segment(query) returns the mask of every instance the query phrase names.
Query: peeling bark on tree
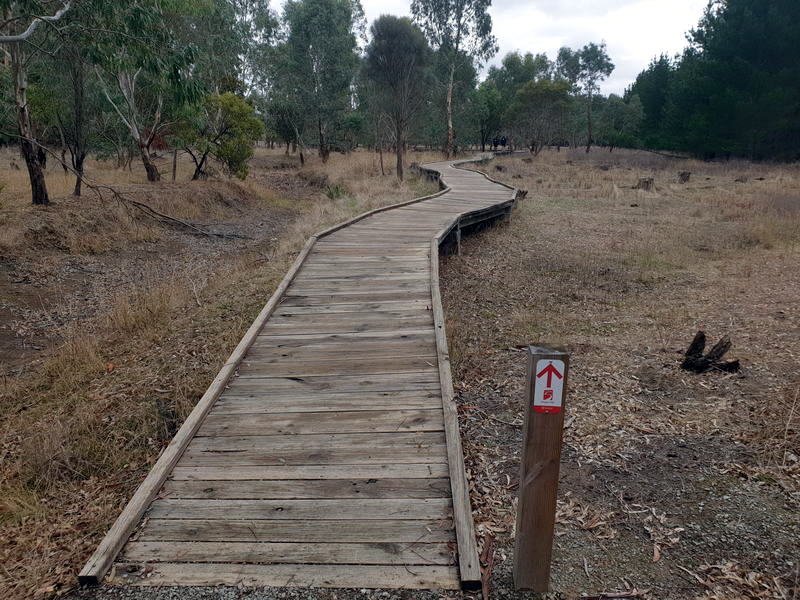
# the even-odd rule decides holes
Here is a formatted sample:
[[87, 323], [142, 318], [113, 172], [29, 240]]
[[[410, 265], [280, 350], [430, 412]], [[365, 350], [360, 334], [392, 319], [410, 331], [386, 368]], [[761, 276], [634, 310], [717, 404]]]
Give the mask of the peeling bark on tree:
[[27, 93], [28, 82], [25, 66], [25, 55], [19, 43], [12, 43], [10, 47], [10, 57], [15, 90], [15, 96], [17, 123], [20, 140], [20, 150], [27, 167], [31, 188], [32, 204], [37, 205], [49, 205], [49, 198], [38, 146], [33, 131], [28, 104]]
[[454, 153], [454, 137], [453, 114], [453, 94], [454, 88], [455, 62], [450, 67], [449, 79], [448, 84], [446, 100], [447, 124], [447, 139], [445, 151], [445, 154], [448, 159], [453, 157]]

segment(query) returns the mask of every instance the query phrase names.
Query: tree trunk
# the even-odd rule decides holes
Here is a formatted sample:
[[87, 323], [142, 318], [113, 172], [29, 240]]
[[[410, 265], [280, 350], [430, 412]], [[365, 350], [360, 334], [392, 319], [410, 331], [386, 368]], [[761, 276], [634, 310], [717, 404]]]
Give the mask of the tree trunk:
[[142, 161], [146, 171], [148, 182], [158, 182], [161, 178], [160, 173], [150, 157], [149, 150], [143, 142], [139, 141], [138, 144]]
[[319, 119], [318, 122], [319, 146], [319, 155], [324, 164], [327, 162], [330, 154], [322, 124], [321, 119]]
[[176, 181], [177, 167], [177, 159], [178, 151], [176, 147], [173, 151], [172, 173], [172, 181], [174, 182]]
[[196, 162], [196, 167], [192, 177], [193, 181], [204, 179], [208, 176], [205, 172], [205, 166], [207, 162], [208, 158], [208, 152], [205, 152], [202, 156], [200, 160]]
[[85, 160], [88, 153], [88, 142], [85, 127], [85, 72], [83, 60], [78, 50], [71, 49], [70, 71], [73, 89], [73, 102], [72, 106], [73, 120], [72, 142], [70, 148], [72, 164], [76, 174], [76, 180], [73, 192], [75, 196], [80, 196], [83, 181], [84, 167]]
[[76, 179], [73, 194], [78, 197], [80, 197], [82, 192], [82, 186], [84, 171], [84, 165], [86, 154], [82, 154], [74, 157], [73, 160], [73, 164], [75, 171], [76, 175]]
[[33, 132], [28, 105], [27, 92], [27, 76], [25, 68], [25, 57], [19, 43], [11, 43], [10, 48], [10, 56], [12, 67], [12, 76], [14, 80], [18, 131], [20, 136], [20, 149], [28, 170], [31, 188], [32, 200], [33, 205], [49, 205], [49, 198], [42, 166], [39, 156], [38, 147]]
[[396, 171], [397, 177], [400, 181], [404, 181], [404, 155], [405, 147], [403, 127], [399, 120], [396, 129]]
[[587, 115], [587, 119], [588, 135], [587, 142], [586, 153], [590, 152], [593, 141], [593, 125], [592, 102], [592, 95], [590, 92], [588, 96]]
[[454, 151], [453, 109], [452, 105], [453, 101], [454, 81], [455, 63], [450, 64], [450, 72], [447, 90], [446, 103], [447, 125], [447, 141], [445, 151], [446, 158], [452, 158]]

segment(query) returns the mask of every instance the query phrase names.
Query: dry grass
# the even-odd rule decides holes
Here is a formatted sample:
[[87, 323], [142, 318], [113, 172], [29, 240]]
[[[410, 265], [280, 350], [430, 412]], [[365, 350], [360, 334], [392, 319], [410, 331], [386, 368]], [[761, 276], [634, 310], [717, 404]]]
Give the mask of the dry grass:
[[[498, 537], [498, 553], [510, 557], [519, 452], [524, 355], [515, 348], [529, 343], [563, 345], [572, 351], [571, 393], [562, 480], [561, 533], [557, 542], [553, 587], [568, 597], [637, 588], [653, 598], [691, 598], [712, 592], [725, 576], [702, 565], [729, 565], [726, 572], [751, 573], [763, 597], [796, 584], [800, 471], [797, 407], [800, 316], [794, 308], [800, 288], [800, 166], [704, 163], [672, 160], [641, 153], [545, 153], [534, 159], [519, 157], [498, 160], [484, 167], [494, 176], [530, 191], [509, 225], [467, 242], [465, 256], [447, 259], [443, 270], [448, 328], [464, 422], [464, 437], [481, 535]], [[679, 369], [681, 354], [701, 327], [714, 340], [728, 332], [744, 368], [740, 375], [691, 375]], [[593, 515], [619, 535], [600, 542], [574, 515]], [[496, 563], [495, 585], [506, 589], [510, 581], [509, 562]], [[654, 177], [657, 189], [650, 193], [633, 189], [640, 177]], [[688, 185], [677, 184], [677, 173], [686, 170], [694, 173]], [[707, 574], [707, 586], [676, 567]], [[760, 597], [742, 586], [734, 597]]]
[[[159, 210], [216, 229], [246, 234], [253, 239], [207, 239], [176, 231], [92, 199], [57, 198], [49, 209], [32, 208], [7, 184], [0, 197], [0, 227], [4, 260], [50, 294], [49, 312], [66, 322], [50, 332], [53, 348], [8, 372], [0, 381], [0, 559], [0, 594], [4, 598], [48, 597], [75, 584], [75, 576], [167, 442], [182, 422], [274, 289], [309, 234], [374, 207], [430, 193], [431, 185], [412, 178], [402, 185], [372, 169], [370, 154], [334, 155], [326, 166], [311, 158], [306, 170], [324, 172], [330, 180], [347, 186], [348, 194], [334, 201], [327, 198], [323, 190], [307, 185], [280, 153], [260, 149], [250, 178], [244, 182], [205, 182], [147, 185], [127, 173], [92, 164], [95, 178], [113, 182]], [[75, 265], [97, 275], [69, 288], [36, 280], [39, 273], [72, 273]], [[12, 325], [22, 330], [34, 329], [37, 311], [20, 311]], [[107, 277], [87, 309], [89, 291], [85, 282]], [[0, 180], [11, 181], [18, 173], [0, 171]]]

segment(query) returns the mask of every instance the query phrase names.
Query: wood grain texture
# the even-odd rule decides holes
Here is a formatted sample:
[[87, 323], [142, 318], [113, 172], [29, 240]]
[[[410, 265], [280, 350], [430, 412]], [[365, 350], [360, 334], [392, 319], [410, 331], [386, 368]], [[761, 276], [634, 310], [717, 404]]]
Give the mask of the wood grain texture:
[[[401, 589], [457, 589], [459, 585], [457, 568], [448, 566], [398, 565], [382, 566], [354, 565], [293, 565], [211, 564], [189, 563], [160, 563], [153, 568], [142, 569], [143, 565], [121, 563], [115, 571], [121, 575], [114, 577], [114, 582], [135, 586], [161, 587], [167, 585], [190, 586], [249, 586], [331, 588], [372, 588], [379, 587]], [[137, 576], [136, 569], [141, 569], [147, 575]]]
[[[115, 581], [133, 585], [252, 585], [403, 588], [473, 586], [480, 576], [451, 379], [438, 281], [438, 246], [460, 224], [504, 217], [514, 195], [477, 173], [460, 170], [452, 162], [432, 165], [450, 186], [434, 196], [367, 213], [314, 236], [195, 411], [173, 441], [86, 568], [81, 582], [98, 582], [120, 552]], [[136, 566], [149, 565], [141, 577]]]
[[340, 520], [291, 521], [247, 520], [169, 520], [149, 519], [135, 537], [139, 541], [198, 541], [293, 542], [324, 543], [334, 539], [341, 543], [421, 543], [454, 542], [455, 536], [452, 522], [448, 520], [424, 521], [402, 520], [386, 520], [350, 521], [346, 523]]

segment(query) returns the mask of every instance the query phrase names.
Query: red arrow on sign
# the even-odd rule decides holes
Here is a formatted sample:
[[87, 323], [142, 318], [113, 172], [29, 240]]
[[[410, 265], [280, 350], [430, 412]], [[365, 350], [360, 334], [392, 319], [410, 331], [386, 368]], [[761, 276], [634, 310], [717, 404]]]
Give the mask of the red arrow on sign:
[[563, 379], [563, 375], [554, 367], [552, 363], [550, 363], [540, 372], [537, 375], [537, 379], [547, 376], [547, 380], [546, 387], [552, 387], [552, 379], [554, 375], [559, 379]]

